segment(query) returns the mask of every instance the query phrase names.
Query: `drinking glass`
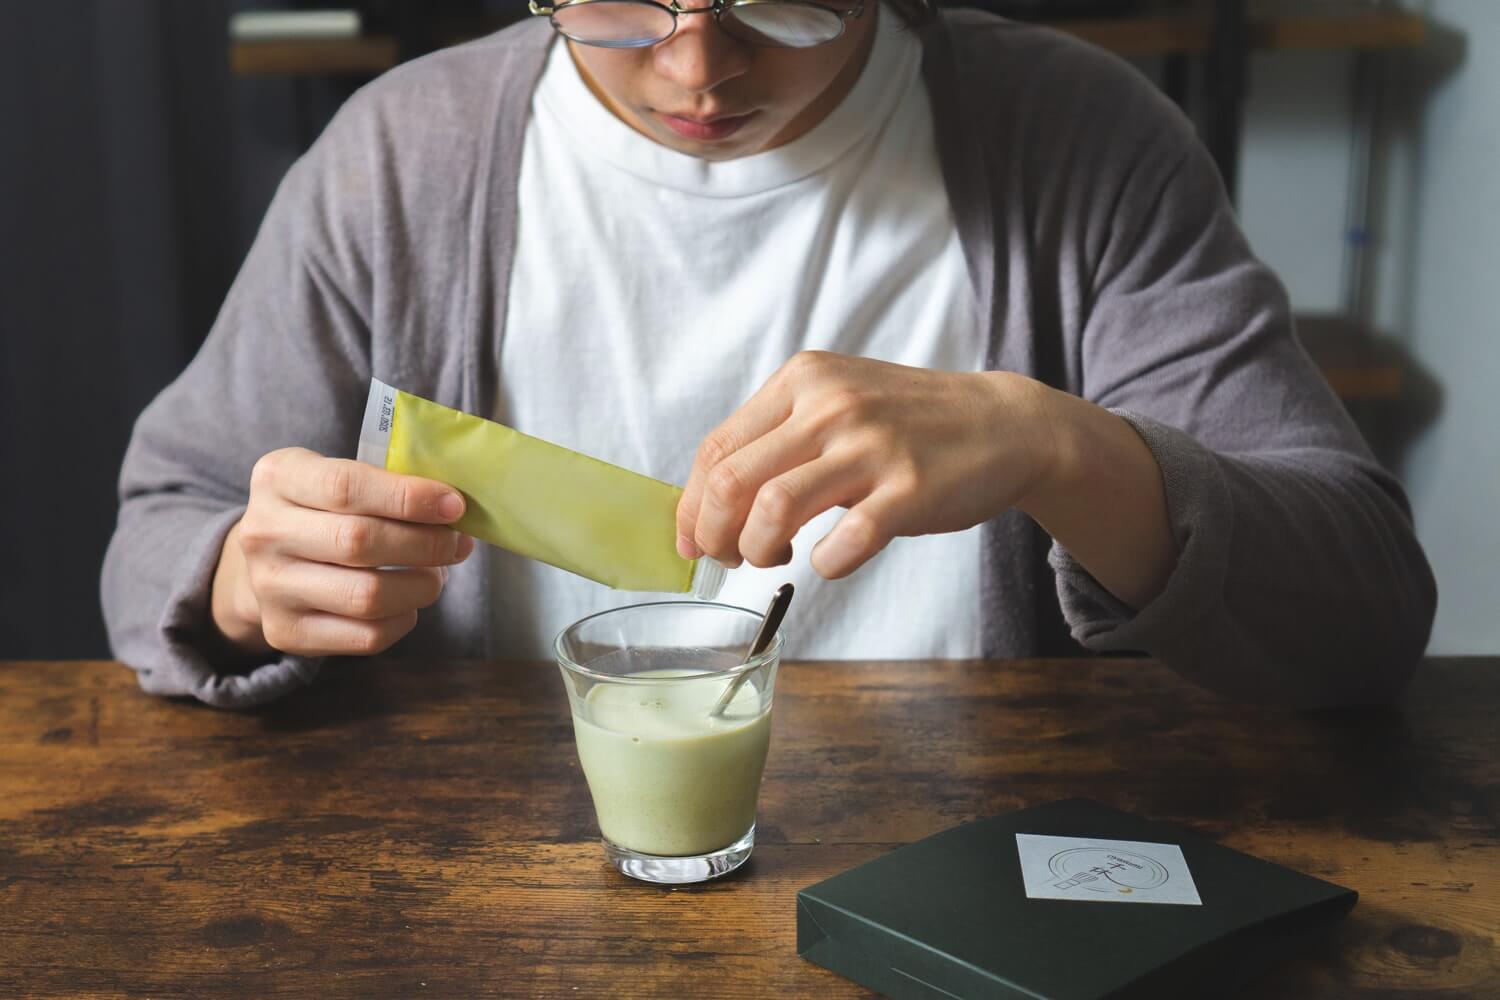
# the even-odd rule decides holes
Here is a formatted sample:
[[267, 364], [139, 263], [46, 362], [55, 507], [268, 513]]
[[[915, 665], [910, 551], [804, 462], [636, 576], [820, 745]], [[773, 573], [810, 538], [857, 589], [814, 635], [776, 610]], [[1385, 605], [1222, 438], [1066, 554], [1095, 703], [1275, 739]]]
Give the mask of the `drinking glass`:
[[[773, 689], [783, 641], [779, 633], [760, 656], [743, 659], [762, 621], [761, 613], [717, 603], [682, 601], [635, 605], [588, 616], [560, 632], [554, 650], [568, 693], [580, 763], [588, 783], [609, 861], [623, 874], [648, 882], [677, 884], [709, 880], [736, 869], [750, 857], [754, 843], [756, 803], [769, 744]], [[726, 708], [717, 716], [711, 711], [725, 689], [743, 675], [745, 679]]]

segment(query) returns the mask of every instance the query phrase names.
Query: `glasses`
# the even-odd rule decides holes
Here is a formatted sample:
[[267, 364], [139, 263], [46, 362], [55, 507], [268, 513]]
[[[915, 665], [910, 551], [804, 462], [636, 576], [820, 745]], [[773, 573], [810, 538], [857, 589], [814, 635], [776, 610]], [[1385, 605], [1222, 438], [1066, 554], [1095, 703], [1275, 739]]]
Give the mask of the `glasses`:
[[838, 9], [807, 0], [713, 0], [712, 6], [684, 8], [675, 0], [667, 4], [644, 0], [565, 0], [550, 7], [528, 0], [532, 15], [548, 16], [554, 28], [565, 37], [577, 43], [608, 48], [635, 48], [652, 46], [668, 39], [676, 30], [680, 16], [711, 13], [719, 26], [731, 37], [752, 45], [794, 48], [807, 48], [833, 41], [843, 33], [845, 19], [861, 17], [866, 0], [858, 0], [852, 8]]

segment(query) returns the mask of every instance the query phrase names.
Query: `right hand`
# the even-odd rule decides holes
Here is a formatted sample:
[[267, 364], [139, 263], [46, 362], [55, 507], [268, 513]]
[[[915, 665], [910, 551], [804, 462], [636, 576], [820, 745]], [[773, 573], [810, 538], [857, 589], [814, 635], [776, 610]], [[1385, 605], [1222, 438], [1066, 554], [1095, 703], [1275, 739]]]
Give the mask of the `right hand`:
[[328, 458], [298, 447], [269, 452], [253, 467], [247, 511], [226, 537], [214, 578], [211, 603], [214, 622], [229, 641], [248, 654], [263, 655], [276, 651], [306, 656], [375, 654], [386, 650], [415, 626], [417, 611], [436, 601], [446, 580], [448, 566], [463, 562], [474, 549], [474, 540], [446, 526], [462, 517], [465, 500], [457, 490], [440, 482], [391, 472], [351, 460]]

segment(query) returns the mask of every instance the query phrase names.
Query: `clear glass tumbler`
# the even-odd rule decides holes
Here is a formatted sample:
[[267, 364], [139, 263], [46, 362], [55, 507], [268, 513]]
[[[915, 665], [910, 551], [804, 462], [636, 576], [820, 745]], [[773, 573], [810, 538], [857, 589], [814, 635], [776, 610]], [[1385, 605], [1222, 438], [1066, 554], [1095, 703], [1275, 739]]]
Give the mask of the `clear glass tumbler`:
[[[730, 872], [745, 862], [753, 848], [757, 797], [769, 744], [773, 688], [783, 642], [780, 633], [762, 654], [745, 663], [741, 659], [762, 623], [761, 613], [728, 605], [687, 601], [636, 605], [594, 614], [561, 631], [554, 651], [569, 695], [579, 758], [593, 799], [607, 857], [618, 871], [642, 881], [677, 884], [704, 881]], [[727, 688], [743, 675], [744, 681], [720, 715], [711, 711]]]

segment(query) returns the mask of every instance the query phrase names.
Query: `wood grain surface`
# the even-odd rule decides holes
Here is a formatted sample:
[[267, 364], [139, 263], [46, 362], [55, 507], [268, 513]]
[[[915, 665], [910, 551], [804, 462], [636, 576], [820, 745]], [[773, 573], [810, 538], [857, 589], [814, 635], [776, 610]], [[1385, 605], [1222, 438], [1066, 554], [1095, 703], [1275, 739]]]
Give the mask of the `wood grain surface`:
[[1227, 845], [1360, 890], [1361, 901], [1329, 945], [1267, 972], [1247, 997], [1500, 997], [1500, 659], [1431, 660], [1397, 709], [1371, 713], [1289, 713], [1234, 705], [1205, 694], [1152, 661], [1117, 660], [788, 664], [780, 676], [755, 856], [740, 874], [702, 887], [668, 890], [630, 882], [606, 866], [577, 760], [561, 681], [550, 663], [335, 663], [312, 688], [260, 711], [235, 713], [141, 695], [129, 671], [114, 663], [0, 663], [0, 997], [78, 997], [867, 996], [859, 987], [795, 955], [795, 890], [898, 846], [975, 817], [1074, 795], [1186, 825]]

